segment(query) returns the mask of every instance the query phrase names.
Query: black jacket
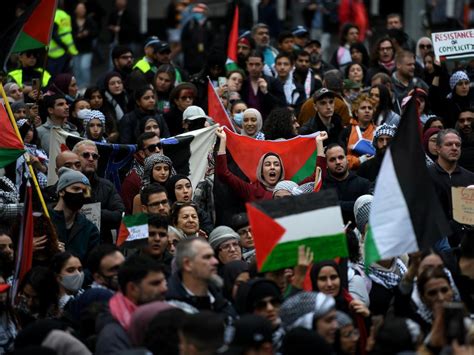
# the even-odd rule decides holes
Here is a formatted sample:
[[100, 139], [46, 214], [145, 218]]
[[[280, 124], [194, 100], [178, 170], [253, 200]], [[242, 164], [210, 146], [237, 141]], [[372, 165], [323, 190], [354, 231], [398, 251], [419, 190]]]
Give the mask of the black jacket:
[[383, 154], [377, 153], [372, 160], [371, 158], [360, 165], [357, 171], [357, 175], [368, 180], [373, 183], [374, 183], [377, 177], [380, 170], [383, 159]]
[[153, 116], [157, 121], [160, 128], [160, 137], [165, 138], [171, 136], [167, 125], [165, 121], [161, 115], [153, 111], [151, 112], [145, 112], [137, 108], [131, 112], [125, 114], [119, 123], [120, 142], [123, 144], [136, 144], [138, 136], [142, 133], [139, 129], [140, 123], [142, 120], [146, 120], [148, 117]]
[[166, 295], [166, 299], [180, 301], [188, 304], [200, 310], [209, 310], [226, 315], [227, 317], [236, 318], [237, 314], [230, 302], [224, 298], [221, 292], [215, 287], [209, 284], [209, 291], [215, 299], [214, 303], [210, 304], [208, 297], [200, 297], [191, 295], [183, 288], [181, 276], [177, 271], [168, 279], [168, 290]]
[[325, 146], [334, 143], [338, 143], [340, 135], [343, 129], [342, 119], [338, 114], [334, 113], [331, 119], [331, 126], [328, 131], [327, 127], [321, 120], [317, 112], [316, 115], [307, 122], [300, 128], [299, 132], [301, 135], [305, 135], [320, 131], [324, 131], [328, 133], [328, 138], [325, 142]]
[[96, 174], [91, 178], [89, 178], [92, 190], [91, 202], [101, 202], [101, 229], [100, 227], [101, 242], [112, 242], [111, 229], [118, 229], [120, 225], [122, 217], [122, 213], [125, 211], [125, 207], [121, 198], [115, 188], [114, 184], [108, 180], [100, 177]]
[[458, 165], [452, 174], [447, 173], [437, 162], [428, 168], [429, 173], [435, 186], [435, 189], [444, 211], [449, 220], [453, 220], [452, 211], [452, 202], [451, 187], [465, 187], [474, 184], [474, 173], [471, 172], [459, 166]]
[[355, 218], [353, 212], [354, 204], [358, 197], [371, 193], [371, 182], [364, 178], [358, 176], [350, 170], [347, 178], [341, 181], [337, 180], [328, 172], [327, 177], [323, 180], [322, 189], [328, 189], [332, 188], [336, 189], [338, 196], [343, 216], [344, 222], [346, 223], [350, 221], [355, 222]]
[[[261, 105], [260, 111], [264, 120], [271, 110], [278, 107], [286, 107], [286, 100], [282, 85], [279, 80], [269, 76], [261, 74], [267, 83], [268, 92], [264, 95], [259, 88], [257, 92], [257, 97]], [[248, 79], [243, 82], [240, 94], [242, 99], [243, 100], [248, 103], [251, 87], [250, 80]]]

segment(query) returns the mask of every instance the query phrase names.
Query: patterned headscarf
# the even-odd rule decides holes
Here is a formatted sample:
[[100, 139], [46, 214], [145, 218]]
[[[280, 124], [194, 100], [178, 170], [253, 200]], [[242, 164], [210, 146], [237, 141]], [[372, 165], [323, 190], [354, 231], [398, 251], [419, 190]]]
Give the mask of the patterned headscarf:
[[383, 135], [385, 135], [389, 136], [393, 138], [395, 135], [397, 130], [397, 126], [384, 123], [378, 127], [374, 133], [372, 144], [375, 147], [377, 147], [376, 143], [378, 138]]
[[455, 71], [450, 78], [449, 83], [451, 90], [454, 90], [456, 86], [459, 81], [464, 80], [470, 81], [469, 77], [468, 76], [465, 72], [461, 71]]
[[166, 156], [161, 154], [155, 153], [145, 159], [144, 166], [144, 172], [142, 178], [142, 186], [145, 187], [149, 185], [153, 180], [152, 175], [154, 166], [159, 163], [163, 163], [167, 164], [170, 168], [170, 173], [169, 177], [176, 175], [176, 172], [173, 166], [173, 164], [170, 158]]
[[14, 184], [11, 180], [4, 176], [0, 178], [0, 201], [4, 203], [17, 203], [19, 198], [19, 195], [17, 190]]
[[82, 118], [84, 126], [86, 127], [92, 119], [99, 119], [103, 126], [104, 124], [105, 126], [105, 117], [103, 113], [101, 112], [102, 111], [85, 109], [80, 111], [82, 114], [80, 118]]

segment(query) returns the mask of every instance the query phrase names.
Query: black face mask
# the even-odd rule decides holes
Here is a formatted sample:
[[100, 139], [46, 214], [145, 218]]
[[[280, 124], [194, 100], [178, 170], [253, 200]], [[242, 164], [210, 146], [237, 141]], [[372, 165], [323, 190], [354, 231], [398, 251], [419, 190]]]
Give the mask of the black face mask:
[[79, 211], [83, 206], [86, 202], [86, 198], [84, 196], [83, 192], [73, 193], [66, 191], [63, 197], [65, 203], [67, 207], [73, 211]]
[[118, 276], [119, 275], [109, 276], [105, 276], [101, 274], [101, 275], [104, 280], [105, 286], [112, 290], [116, 291], [119, 289]]

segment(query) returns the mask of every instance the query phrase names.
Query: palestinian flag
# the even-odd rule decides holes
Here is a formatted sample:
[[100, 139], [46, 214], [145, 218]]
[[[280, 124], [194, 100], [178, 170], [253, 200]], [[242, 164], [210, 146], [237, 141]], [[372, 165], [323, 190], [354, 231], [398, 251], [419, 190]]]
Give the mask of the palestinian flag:
[[124, 246], [131, 248], [136, 247], [147, 241], [148, 237], [148, 215], [143, 213], [139, 213], [137, 214], [131, 215], [123, 217], [120, 227], [117, 239], [116, 245], [121, 246], [125, 243], [127, 244]]
[[425, 163], [425, 155], [421, 144], [418, 117], [416, 109], [416, 100], [410, 99], [403, 114], [397, 133], [385, 154], [377, 180], [369, 218], [369, 226], [366, 237], [365, 246], [365, 261], [368, 266], [378, 260], [390, 258], [432, 247], [441, 238], [450, 234], [449, 226], [439, 201]]
[[0, 104], [0, 168], [2, 168], [11, 163], [15, 161], [25, 152], [24, 145], [15, 132], [6, 110], [4, 106]]
[[[7, 4], [2, 3], [2, 11], [4, 11], [1, 26], [2, 30], [0, 36], [0, 61], [1, 69], [4, 69], [7, 61], [17, 40], [19, 37], [24, 25], [29, 19], [34, 10], [35, 10], [41, 1], [42, 0], [34, 0], [30, 5], [26, 7], [25, 11], [18, 18], [13, 15], [14, 11], [12, 7]], [[8, 9], [12, 10], [10, 12], [12, 16], [5, 17], [5, 12], [8, 13]]]
[[[163, 153], [169, 157], [173, 162], [175, 170], [179, 173], [189, 176], [194, 187], [203, 179], [207, 168], [207, 158], [210, 151], [211, 153], [215, 140], [215, 130], [217, 125], [189, 132], [173, 137], [161, 139], [163, 146]], [[121, 178], [125, 176], [129, 169], [136, 149], [136, 145], [129, 145], [102, 143], [96, 143], [100, 157], [98, 163], [98, 175], [112, 181], [115, 185], [119, 192]], [[75, 144], [85, 138], [72, 135], [62, 130], [52, 129], [51, 133], [49, 154], [50, 160], [50, 165], [48, 171], [48, 185], [53, 185], [57, 180], [57, 176], [55, 172], [55, 161], [56, 157], [61, 151], [68, 150], [72, 150]]]
[[33, 49], [42, 48], [48, 46], [50, 39], [56, 6], [56, 0], [40, 0], [39, 5], [34, 10], [24, 25], [14, 46], [12, 49], [12, 53], [25, 51]]
[[220, 99], [217, 94], [209, 77], [208, 78], [208, 115], [217, 123], [221, 125], [219, 126], [226, 127], [235, 132], [235, 130], [231, 121]]
[[313, 174], [315, 170], [316, 160], [317, 154], [315, 138], [316, 134], [304, 136], [299, 136], [288, 140], [274, 141], [258, 140], [231, 132], [230, 130], [226, 130], [227, 140], [227, 149], [236, 164], [247, 178], [251, 181], [256, 181], [256, 168], [261, 156], [269, 152], [273, 152], [278, 154], [282, 160], [285, 171], [285, 179], [298, 182]]
[[239, 18], [239, 10], [238, 5], [235, 5], [234, 13], [231, 30], [229, 34], [228, 42], [227, 55], [226, 67], [227, 71], [231, 71], [239, 68], [237, 64], [237, 46], [238, 40]]
[[274, 200], [268, 200], [251, 204], [247, 203], [247, 211], [256, 249], [257, 266], [260, 271], [273, 271], [297, 265], [298, 247], [304, 245], [311, 248], [314, 254], [315, 261], [327, 260], [337, 257], [346, 257], [348, 253], [343, 221], [336, 190], [325, 190], [320, 192], [300, 195]]

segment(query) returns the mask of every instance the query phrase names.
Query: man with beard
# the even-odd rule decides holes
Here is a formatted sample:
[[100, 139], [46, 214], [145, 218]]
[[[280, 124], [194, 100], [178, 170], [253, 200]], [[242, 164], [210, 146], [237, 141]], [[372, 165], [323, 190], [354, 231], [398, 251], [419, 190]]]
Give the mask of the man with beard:
[[14, 247], [10, 232], [6, 225], [0, 225], [0, 272], [1, 276], [5, 279], [12, 275], [14, 266]]
[[255, 49], [255, 44], [254, 39], [250, 37], [250, 33], [251, 32], [247, 31], [239, 37], [237, 44], [237, 63], [239, 67], [243, 70], [246, 70], [246, 62], [251, 51]]
[[115, 292], [119, 290], [118, 275], [118, 270], [125, 260], [125, 258], [119, 249], [115, 245], [109, 244], [102, 244], [93, 249], [90, 253], [87, 262], [88, 268], [94, 280], [91, 285], [91, 289], [98, 288], [103, 288]]
[[328, 63], [322, 59], [322, 49], [320, 41], [316, 40], [309, 40], [306, 44], [303, 50], [310, 54], [310, 66], [314, 74], [318, 75], [322, 78], [325, 72], [330, 70], [335, 69], [334, 66]]
[[101, 202], [101, 241], [111, 243], [112, 239], [111, 230], [119, 228], [121, 222], [122, 214], [125, 210], [125, 207], [120, 196], [117, 192], [113, 183], [106, 179], [99, 177], [97, 174], [99, 154], [95, 142], [88, 140], [84, 140], [79, 142], [74, 146], [73, 150], [79, 157], [81, 164], [81, 172], [87, 177], [90, 182], [91, 190], [90, 203]]
[[236, 316], [235, 311], [231, 305], [223, 296], [219, 290], [223, 283], [221, 278], [217, 274], [217, 269], [218, 261], [212, 248], [206, 240], [201, 238], [180, 240], [175, 253], [176, 270], [169, 279], [169, 289], [166, 298], [169, 300], [174, 300], [184, 302], [200, 310], [210, 310], [218, 313], [222, 313], [233, 318]]
[[276, 55], [278, 54], [278, 50], [270, 45], [270, 34], [268, 25], [263, 23], [259, 23], [254, 25], [251, 31], [251, 35], [254, 40], [256, 44], [256, 48], [263, 54], [264, 58], [264, 62], [268, 67], [272, 68], [275, 62]]
[[459, 132], [462, 140], [462, 147], [461, 156], [459, 160], [459, 165], [468, 170], [474, 173], [474, 135], [472, 127], [472, 124], [474, 120], [474, 113], [472, 109], [466, 109], [459, 113], [458, 119], [455, 125], [455, 129]]
[[73, 253], [84, 263], [86, 257], [91, 250], [99, 244], [99, 232], [96, 226], [85, 217], [80, 211], [81, 208], [90, 197], [91, 193], [90, 188], [90, 183], [86, 176], [80, 172], [63, 167], [58, 171], [59, 179], [57, 185], [57, 191], [59, 198], [58, 202], [54, 208], [50, 211], [51, 223], [55, 226], [59, 241], [65, 243], [65, 250]]
[[355, 200], [362, 195], [370, 194], [371, 190], [371, 184], [369, 180], [358, 176], [353, 172], [349, 171], [347, 158], [343, 147], [336, 143], [329, 145], [326, 150], [327, 168], [327, 177], [323, 180], [322, 189], [327, 189], [334, 188], [337, 192], [342, 212], [344, 223], [348, 223], [350, 221], [355, 222], [355, 217], [353, 212]]
[[[132, 51], [130, 47], [126, 45], [117, 45], [112, 49], [111, 56], [113, 67], [111, 71], [118, 72], [121, 76], [125, 87], [129, 90], [129, 77], [132, 71], [133, 67], [134, 56]], [[103, 90], [105, 89], [104, 82], [105, 84], [105, 78], [108, 73], [105, 73], [98, 78], [96, 86]]]
[[[310, 98], [312, 94], [317, 90], [317, 84], [312, 69], [310, 69], [310, 54], [305, 51], [301, 51], [297, 53], [295, 63], [295, 68], [293, 72], [293, 76], [295, 83], [303, 87], [304, 88], [305, 98], [306, 99]], [[319, 87], [321, 87], [321, 83], [319, 83]]]
[[155, 301], [163, 300], [167, 290], [167, 283], [163, 265], [144, 255], [133, 255], [126, 260], [121, 266], [118, 271], [118, 275], [119, 291], [109, 301], [109, 311], [100, 315], [95, 326], [99, 333], [97, 341], [95, 354], [117, 354], [132, 348], [132, 344], [127, 333], [131, 320], [133, 314], [138, 306]]
[[147, 245], [143, 249], [143, 253], [149, 256], [155, 260], [165, 265], [166, 271], [170, 271], [173, 255], [170, 254], [168, 250], [168, 225], [169, 227], [168, 217], [162, 215], [156, 214], [150, 214], [148, 217], [148, 241]]
[[373, 183], [375, 182], [381, 166], [385, 152], [392, 139], [395, 135], [397, 128], [395, 125], [382, 124], [384, 125], [379, 126], [375, 132], [374, 137], [372, 143], [375, 148], [376, 152], [375, 156], [361, 164], [357, 171], [357, 175], [366, 179]]

